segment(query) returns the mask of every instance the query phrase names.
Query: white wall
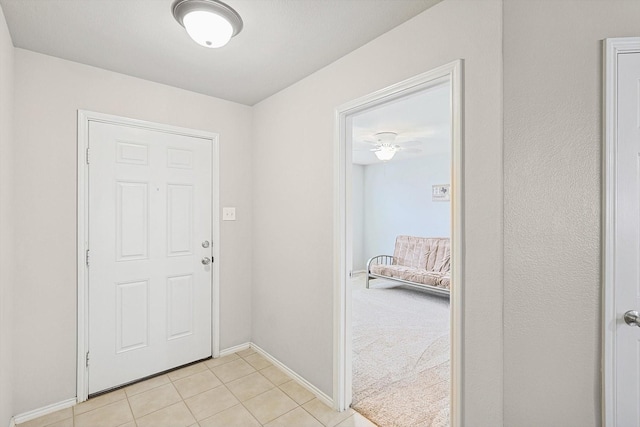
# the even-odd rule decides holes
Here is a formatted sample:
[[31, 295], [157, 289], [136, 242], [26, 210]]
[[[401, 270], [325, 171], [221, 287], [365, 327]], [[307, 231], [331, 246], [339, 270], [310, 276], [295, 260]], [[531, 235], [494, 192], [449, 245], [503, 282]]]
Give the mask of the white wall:
[[76, 393], [76, 143], [77, 109], [83, 109], [220, 133], [220, 206], [237, 206], [237, 222], [221, 222], [220, 288], [221, 304], [221, 349], [249, 341], [251, 337], [251, 207], [250, 133], [253, 113], [249, 107], [23, 50], [15, 49], [15, 205], [17, 242], [15, 265], [20, 274], [15, 290], [14, 361], [14, 413], [20, 413], [74, 397]]
[[[466, 426], [496, 426], [502, 423], [502, 57], [502, 0], [446, 0], [328, 66], [255, 106], [253, 134], [254, 253], [253, 264], [253, 341], [328, 394], [332, 395], [333, 361], [333, 314], [334, 120], [335, 108], [344, 103], [459, 58], [465, 59], [465, 195], [466, 259], [464, 268], [467, 280], [464, 291], [466, 315], [465, 331], [464, 390]], [[377, 64], [373, 68], [362, 64]]]
[[12, 341], [13, 271], [13, 231], [12, 202], [13, 194], [12, 180], [13, 156], [12, 152], [13, 138], [13, 107], [14, 85], [14, 50], [3, 13], [0, 6], [0, 426], [7, 426], [13, 413], [12, 378], [13, 373], [12, 354], [13, 345]]
[[393, 255], [397, 235], [408, 235], [424, 237], [450, 237], [450, 202], [432, 202], [432, 185], [441, 184], [450, 184], [450, 154], [439, 154], [398, 161], [366, 165], [364, 175], [364, 250], [366, 259], [383, 254]]
[[601, 185], [602, 39], [609, 37], [640, 36], [640, 2], [621, 0], [539, 2], [508, 0], [504, 2], [504, 103], [505, 153], [504, 308], [504, 332], [505, 426], [600, 426], [601, 279], [600, 222]]
[[352, 203], [352, 230], [353, 234], [352, 239], [352, 252], [353, 260], [352, 271], [362, 271], [366, 269], [367, 258], [364, 252], [364, 225], [365, 221], [364, 216], [365, 212], [364, 207], [364, 199], [365, 195], [364, 184], [364, 176], [365, 166], [356, 164], [353, 164], [352, 175], [352, 186], [353, 186], [351, 199]]

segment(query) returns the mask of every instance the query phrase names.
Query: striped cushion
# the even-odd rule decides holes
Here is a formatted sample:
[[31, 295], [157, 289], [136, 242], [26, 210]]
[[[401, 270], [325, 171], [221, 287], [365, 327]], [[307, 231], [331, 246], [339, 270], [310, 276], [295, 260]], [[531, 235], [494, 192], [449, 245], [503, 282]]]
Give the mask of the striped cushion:
[[394, 264], [402, 266], [417, 268], [424, 268], [426, 259], [428, 254], [427, 241], [428, 239], [410, 236], [398, 236], [396, 239], [394, 253]]
[[424, 269], [435, 272], [445, 273], [450, 270], [450, 239], [446, 238], [430, 238], [409, 236], [401, 235], [396, 238], [394, 253], [394, 264], [409, 267]]

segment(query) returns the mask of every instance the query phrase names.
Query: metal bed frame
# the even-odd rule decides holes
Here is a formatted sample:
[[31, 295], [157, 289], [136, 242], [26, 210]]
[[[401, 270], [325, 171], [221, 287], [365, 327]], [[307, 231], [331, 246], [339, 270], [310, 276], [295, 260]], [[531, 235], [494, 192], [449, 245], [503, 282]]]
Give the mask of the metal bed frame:
[[424, 284], [409, 281], [402, 279], [371, 273], [371, 265], [375, 262], [376, 265], [393, 265], [393, 256], [389, 255], [379, 255], [368, 259], [367, 266], [366, 288], [370, 289], [370, 278], [377, 278], [390, 280], [402, 283], [404, 285], [419, 289], [431, 293], [443, 296], [450, 297], [450, 290]]

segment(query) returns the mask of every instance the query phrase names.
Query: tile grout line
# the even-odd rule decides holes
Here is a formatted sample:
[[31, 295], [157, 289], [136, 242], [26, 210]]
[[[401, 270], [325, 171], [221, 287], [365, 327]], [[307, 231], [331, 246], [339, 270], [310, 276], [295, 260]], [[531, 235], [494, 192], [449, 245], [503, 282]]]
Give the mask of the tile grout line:
[[[137, 420], [160, 411], [176, 404], [180, 402], [175, 402], [170, 404], [166, 406], [145, 414], [139, 417], [140, 418], [136, 417], [131, 406], [131, 405], [129, 401], [130, 408], [134, 418], [134, 421], [137, 427], [138, 423]], [[137, 395], [145, 393], [148, 391], [154, 390], [163, 386], [170, 384], [174, 389], [182, 401], [183, 401], [182, 396], [175, 386], [174, 386], [173, 382], [169, 382], [171, 383], [160, 385], [162, 386], [152, 388], [142, 393], [138, 393]], [[127, 400], [128, 402], [128, 397]]]
[[[289, 413], [299, 408], [300, 408], [308, 414], [313, 418], [317, 420], [320, 424], [326, 427], [326, 425], [316, 417], [304, 408], [303, 405], [311, 401], [316, 398], [315, 396], [306, 402], [302, 404], [299, 403], [291, 396], [284, 390], [280, 387], [283, 385], [293, 381], [297, 384], [299, 384], [295, 379], [291, 378], [283, 383], [279, 385], [276, 384], [262, 374], [260, 374], [276, 388], [295, 403], [296, 407], [280, 415], [274, 419], [265, 424], [262, 424], [258, 421], [263, 427], [267, 424], [272, 422]], [[274, 367], [275, 365], [271, 364], [255, 372], [261, 373], [259, 372], [270, 367]], [[270, 389], [251, 398], [250, 400], [274, 389]], [[247, 355], [247, 357], [259, 353], [255, 352], [254, 353]], [[247, 409], [243, 402], [240, 403], [251, 413], [248, 408]]]
[[[326, 424], [324, 423], [319, 419], [307, 410], [301, 405], [299, 406], [315, 419], [322, 425], [326, 427]], [[306, 403], [308, 403], [307, 401]]]
[[[186, 400], [180, 391], [176, 389], [178, 393], [182, 400], [182, 402], [192, 416], [195, 421], [196, 425], [200, 426], [199, 420], [193, 412], [190, 407], [187, 403]], [[221, 381], [206, 364], [206, 362], [202, 362], [205, 367], [205, 370], [209, 370], [214, 377], [223, 385], [222, 380]], [[200, 371], [176, 380], [176, 381], [193, 376], [200, 373], [205, 371], [204, 370]], [[218, 387], [214, 387], [213, 389], [206, 390], [193, 396], [190, 396], [190, 398], [214, 389]], [[174, 381], [169, 378], [169, 379], [174, 386]], [[194, 424], [189, 424], [192, 425]]]
[[[168, 378], [170, 382], [148, 390], [142, 393], [156, 389], [167, 384], [171, 384], [181, 400], [180, 402], [175, 402], [164, 407], [151, 412], [140, 417], [142, 418], [165, 409], [169, 407], [182, 402], [186, 406], [188, 410], [191, 414], [198, 425], [200, 424], [196, 417], [191, 410], [182, 394], [177, 388], [174, 383], [175, 382], [198, 374], [205, 371], [205, 370], [210, 369], [205, 364], [205, 369], [175, 380]], [[218, 386], [211, 389], [206, 390], [193, 396], [189, 396], [189, 398], [194, 397], [198, 395], [214, 389], [220, 387]], [[211, 372], [218, 381], [220, 381], [222, 386], [224, 385], [220, 379], [212, 372]], [[134, 416], [134, 420], [137, 426], [137, 422], [138, 418]]]
[[[168, 377], [171, 384], [175, 387], [175, 382], [196, 375], [200, 373], [208, 370], [220, 383], [220, 385], [204, 391], [200, 392], [193, 396], [188, 396], [191, 398], [197, 396], [201, 394], [220, 387], [221, 386], [225, 386], [224, 382], [213, 372], [212, 368], [208, 366], [206, 361], [201, 363], [204, 365], [205, 369], [194, 373], [190, 375], [173, 380], [169, 377]], [[195, 421], [195, 424], [200, 425], [200, 421], [190, 407], [186, 401], [186, 400], [180, 391], [176, 387], [176, 390], [181, 399], [181, 401], [185, 406]], [[216, 366], [222, 366], [233, 361], [238, 359], [234, 359]], [[215, 360], [214, 358], [209, 360]], [[158, 412], [160, 409], [154, 412]]]
[[[246, 406], [243, 402], [239, 400], [240, 403], [244, 408], [250, 415], [251, 417], [255, 419], [258, 424], [262, 427], [264, 427], [265, 424], [264, 424], [258, 420], [252, 412]], [[264, 376], [265, 375], [259, 374], [261, 375], [269, 382], [274, 385], [274, 388], [278, 388], [278, 386], [270, 380]], [[263, 394], [273, 389], [270, 389], [251, 398], [251, 399], [247, 399], [247, 401], [252, 399]], [[244, 360], [244, 356], [240, 356], [243, 360]], [[256, 354], [255, 350], [254, 353], [249, 354], [249, 355], [254, 354]], [[261, 373], [257, 370], [256, 371], [257, 373]]]
[[[265, 424], [259, 423], [263, 426], [278, 419], [283, 416], [299, 408], [300, 408], [308, 414], [314, 419], [315, 419], [322, 425], [325, 427], [327, 426], [320, 420], [304, 408], [303, 405], [315, 399], [315, 396], [306, 402], [302, 404], [298, 403], [295, 399], [283, 390], [281, 389], [281, 385], [294, 381], [296, 384], [300, 384], [292, 378], [290, 380], [283, 383], [279, 385], [277, 385], [263, 375], [261, 375], [274, 385], [274, 388], [276, 388], [282, 392], [296, 404], [296, 407], [282, 414]], [[251, 398], [250, 400], [274, 389], [270, 389]], [[274, 365], [270, 363], [270, 366], [265, 367], [260, 370], [256, 370], [257, 373]], [[240, 402], [251, 415], [254, 416], [244, 404], [244, 402]], [[247, 355], [247, 357], [259, 353], [255, 352], [254, 353]], [[244, 356], [239, 356], [244, 359]], [[348, 416], [345, 420], [349, 418]]]
[[[131, 417], [133, 417], [133, 423], [138, 427], [138, 421], [136, 418], [136, 414], [133, 413], [133, 407], [131, 406], [131, 402], [129, 402], [129, 396], [125, 390], [123, 390], [124, 392], [124, 398], [127, 399], [127, 405], [129, 405], [129, 410], [131, 413]], [[153, 388], [149, 389], [152, 390], [153, 390]], [[74, 426], [75, 427], [75, 423]]]
[[258, 424], [262, 427], [264, 426], [264, 424], [260, 422], [250, 410], [244, 404], [244, 402], [240, 401], [239, 402], [239, 403], [247, 412], [253, 419], [255, 419]]
[[[189, 406], [186, 401], [182, 396], [180, 392], [178, 390], [178, 393], [181, 397], [182, 398], [182, 402], [192, 416], [195, 421], [195, 424], [200, 425], [198, 419]], [[194, 395], [197, 396], [198, 394]], [[204, 393], [203, 391], [202, 393]], [[192, 395], [191, 397], [193, 397]], [[192, 425], [191, 423], [190, 425]], [[215, 374], [214, 375], [215, 377]]]
[[[136, 427], [138, 426], [137, 420], [135, 415], [133, 411], [133, 409], [129, 400], [129, 397], [125, 390], [123, 390], [125, 397], [126, 400], [133, 419], [133, 421]], [[74, 427], [75, 427], [75, 423], [74, 422]], [[153, 390], [153, 387], [152, 389], [149, 390]]]
[[[259, 370], [256, 370], [255, 367], [245, 360], [244, 356], [241, 356], [237, 353], [231, 353], [237, 355], [237, 358], [216, 366], [212, 368], [204, 362], [205, 368], [209, 370], [221, 383], [220, 386], [215, 387], [212, 389], [206, 390], [193, 396], [190, 396], [190, 398], [202, 393], [218, 388], [222, 386], [233, 396], [238, 400], [238, 404], [243, 406], [251, 416], [255, 419], [253, 415], [238, 397], [228, 388], [226, 383], [216, 375], [213, 369], [238, 360], [242, 360], [250, 365], [255, 371], [227, 382], [229, 383], [246, 377], [255, 373], [259, 373]], [[197, 424], [199, 425], [200, 420], [198, 420], [194, 413], [193, 413], [180, 392], [178, 390], [178, 393], [182, 399], [185, 405], [195, 419]], [[224, 409], [203, 419], [208, 419], [238, 405], [234, 405], [229, 408]], [[192, 376], [204, 371], [204, 370], [182, 378], [177, 379], [176, 381]], [[267, 377], [262, 376], [272, 384], [273, 384]], [[169, 378], [172, 384], [175, 382]], [[257, 423], [263, 425], [256, 419]], [[248, 355], [249, 356], [256, 353], [255, 352]], [[274, 384], [275, 387], [279, 387]]]
[[[213, 368], [209, 367], [206, 362], [202, 362], [205, 368], [206, 369], [201, 370], [190, 375], [173, 380], [169, 378], [171, 384], [175, 387], [175, 382], [196, 375], [200, 373], [208, 370], [220, 383], [220, 385], [207, 390], [201, 392], [189, 397], [190, 398], [197, 396], [208, 391], [216, 389], [220, 387], [225, 387], [226, 390], [233, 395], [224, 382], [213, 372]], [[200, 425], [200, 422], [187, 403], [186, 400], [180, 391], [176, 387], [176, 390], [181, 399], [182, 403], [185, 405], [195, 421], [195, 424]], [[214, 367], [222, 366], [239, 359], [240, 357], [229, 361], [216, 366]], [[225, 409], [215, 414], [211, 415], [212, 417], [227, 409]], [[165, 408], [163, 408], [153, 412], [157, 412]], [[231, 354], [237, 354], [236, 352]], [[210, 418], [208, 417], [203, 419]]]

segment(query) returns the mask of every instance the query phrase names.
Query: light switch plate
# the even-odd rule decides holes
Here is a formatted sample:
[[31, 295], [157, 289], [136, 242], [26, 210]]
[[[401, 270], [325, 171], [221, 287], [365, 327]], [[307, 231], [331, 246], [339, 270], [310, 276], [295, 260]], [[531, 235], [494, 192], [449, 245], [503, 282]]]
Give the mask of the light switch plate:
[[222, 216], [223, 221], [235, 221], [236, 219], [236, 211], [235, 207], [223, 207], [223, 211]]

